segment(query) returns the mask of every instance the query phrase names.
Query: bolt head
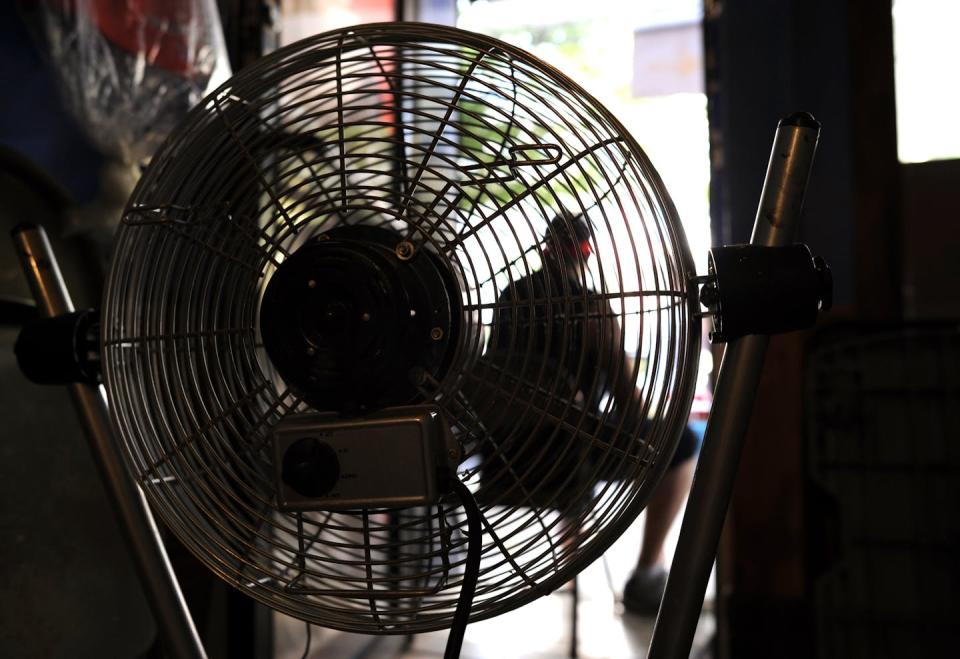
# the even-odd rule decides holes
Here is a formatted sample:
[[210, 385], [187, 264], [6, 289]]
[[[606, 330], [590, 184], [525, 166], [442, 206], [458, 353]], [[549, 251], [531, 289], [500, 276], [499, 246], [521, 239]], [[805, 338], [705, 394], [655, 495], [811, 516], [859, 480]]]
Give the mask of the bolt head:
[[415, 250], [413, 243], [408, 240], [403, 240], [395, 247], [395, 253], [398, 258], [402, 260], [408, 260], [413, 257]]
[[707, 308], [713, 308], [719, 302], [719, 293], [715, 283], [711, 282], [703, 286], [700, 292], [700, 303]]

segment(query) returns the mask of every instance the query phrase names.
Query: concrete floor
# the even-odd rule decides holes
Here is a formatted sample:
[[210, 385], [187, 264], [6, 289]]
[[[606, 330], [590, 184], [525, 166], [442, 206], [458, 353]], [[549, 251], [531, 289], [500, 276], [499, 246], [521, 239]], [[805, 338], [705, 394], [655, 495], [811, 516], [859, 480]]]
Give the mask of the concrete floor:
[[[584, 659], [615, 659], [640, 658], [646, 655], [653, 626], [653, 619], [624, 613], [618, 601], [622, 587], [633, 568], [639, 550], [643, 519], [643, 514], [604, 556], [586, 569], [578, 579], [580, 592], [578, 656]], [[468, 626], [461, 654], [462, 659], [500, 659], [517, 657], [527, 659], [558, 659], [570, 656], [572, 596], [566, 588], [515, 611]], [[443, 656], [447, 635], [447, 631], [416, 635], [406, 647], [404, 638], [353, 635], [313, 627], [310, 659], [344, 659], [348, 658], [381, 659], [435, 659]], [[284, 616], [275, 615], [275, 659], [300, 659], [303, 655], [306, 640], [304, 623]], [[712, 605], [714, 586], [712, 578], [696, 636], [692, 656], [707, 657], [715, 628]], [[679, 529], [679, 517], [667, 541], [666, 552], [672, 555]]]

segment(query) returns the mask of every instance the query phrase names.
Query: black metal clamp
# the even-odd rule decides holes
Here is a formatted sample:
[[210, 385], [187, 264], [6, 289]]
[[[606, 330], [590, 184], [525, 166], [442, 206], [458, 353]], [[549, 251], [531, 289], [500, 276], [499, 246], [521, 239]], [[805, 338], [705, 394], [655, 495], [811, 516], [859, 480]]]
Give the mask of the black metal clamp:
[[711, 343], [723, 343], [752, 334], [776, 334], [812, 327], [816, 322], [818, 312], [828, 310], [832, 305], [832, 275], [829, 267], [821, 257], [814, 257], [806, 245], [769, 246], [749, 244], [725, 246], [709, 250], [708, 275], [697, 280], [703, 285], [699, 293], [700, 302], [714, 321], [714, 328], [710, 335]]
[[98, 384], [102, 382], [99, 342], [99, 311], [89, 309], [50, 317], [38, 318], [25, 324], [21, 330], [15, 343], [14, 350], [20, 370], [33, 383], [45, 385], [64, 385], [74, 383]]

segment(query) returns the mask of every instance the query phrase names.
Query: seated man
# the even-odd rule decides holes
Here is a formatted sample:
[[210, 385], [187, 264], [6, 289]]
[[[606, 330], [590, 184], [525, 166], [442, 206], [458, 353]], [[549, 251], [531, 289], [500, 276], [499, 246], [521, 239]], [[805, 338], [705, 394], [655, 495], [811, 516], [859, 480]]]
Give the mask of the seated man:
[[[590, 229], [583, 215], [554, 217], [544, 238], [542, 268], [514, 282], [500, 293], [489, 352], [522, 371], [520, 381], [539, 380], [559, 399], [575, 401], [577, 410], [586, 410], [595, 424], [602, 415], [601, 402], [608, 395], [614, 405], [607, 415], [607, 426], [616, 425], [617, 420], [642, 408], [633, 373], [633, 363], [623, 350], [622, 330], [608, 302], [591, 289], [584, 274], [592, 253]], [[655, 616], [667, 581], [663, 543], [691, 484], [699, 436], [686, 426], [667, 473], [652, 494], [647, 505], [643, 540], [638, 563], [624, 590], [623, 605], [628, 612]], [[642, 420], [627, 419], [624, 427], [628, 432], [642, 426]], [[569, 454], [565, 459], [570, 463], [556, 472], [574, 468]], [[517, 463], [517, 456], [511, 455], [510, 460]]]

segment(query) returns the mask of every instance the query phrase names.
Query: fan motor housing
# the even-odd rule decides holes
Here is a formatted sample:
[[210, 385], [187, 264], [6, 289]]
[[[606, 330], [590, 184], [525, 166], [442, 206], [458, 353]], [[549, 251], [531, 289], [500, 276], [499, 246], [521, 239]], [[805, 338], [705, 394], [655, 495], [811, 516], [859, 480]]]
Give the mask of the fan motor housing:
[[317, 410], [355, 416], [391, 406], [408, 404], [424, 398], [418, 388], [428, 376], [441, 381], [452, 359], [460, 328], [459, 292], [454, 279], [440, 258], [425, 249], [416, 250], [396, 232], [377, 226], [341, 226], [306, 243], [281, 264], [267, 285], [260, 311], [260, 329], [267, 354], [283, 379]]

